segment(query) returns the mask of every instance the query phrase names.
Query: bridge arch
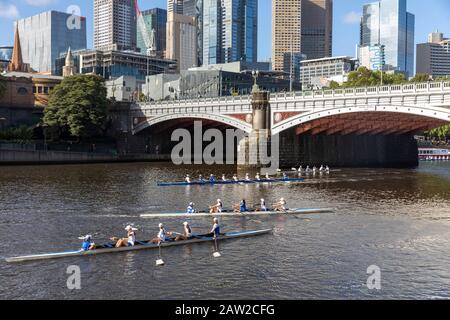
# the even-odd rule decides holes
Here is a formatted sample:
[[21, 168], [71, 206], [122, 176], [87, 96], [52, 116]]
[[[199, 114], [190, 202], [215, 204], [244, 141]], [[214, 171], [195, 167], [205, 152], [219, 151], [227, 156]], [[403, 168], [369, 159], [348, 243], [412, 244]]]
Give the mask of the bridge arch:
[[362, 115], [371, 113], [386, 114], [398, 114], [405, 115], [406, 120], [408, 115], [413, 119], [423, 118], [425, 120], [431, 125], [432, 122], [436, 123], [436, 126], [442, 125], [450, 122], [450, 108], [426, 106], [407, 106], [385, 105], [381, 105], [377, 106], [353, 106], [314, 110], [297, 115], [272, 125], [272, 134], [277, 134], [295, 127], [304, 126], [314, 121], [327, 118], [330, 119], [345, 115], [354, 114], [358, 114]]
[[228, 115], [222, 114], [198, 113], [170, 113], [170, 114], [151, 116], [144, 121], [134, 126], [133, 127], [133, 134], [137, 134], [147, 128], [166, 121], [181, 119], [188, 119], [209, 120], [225, 124], [250, 134], [252, 128], [251, 124]]

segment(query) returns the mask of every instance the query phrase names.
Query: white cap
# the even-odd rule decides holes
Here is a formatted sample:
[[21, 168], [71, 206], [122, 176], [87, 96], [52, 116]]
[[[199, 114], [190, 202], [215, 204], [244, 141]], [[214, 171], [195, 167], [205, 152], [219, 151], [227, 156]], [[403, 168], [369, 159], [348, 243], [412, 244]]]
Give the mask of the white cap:
[[222, 202], [221, 199], [217, 199], [217, 202]]
[[191, 203], [190, 201], [189, 206], [194, 206], [195, 205], [192, 201]]
[[285, 199], [283, 198], [279, 199], [282, 201], [285, 201]]
[[128, 225], [125, 229], [126, 231], [130, 231], [130, 230], [134, 231], [138, 231], [138, 229], [134, 228], [130, 225]]
[[266, 200], [263, 198], [261, 198], [262, 203], [264, 201]]
[[218, 218], [214, 218], [213, 220], [214, 222], [218, 222]]
[[163, 224], [161, 222], [159, 225], [159, 228], [162, 228], [163, 226]]
[[87, 241], [93, 238], [92, 237], [91, 235], [86, 235], [84, 236], [78, 237], [79, 240]]
[[184, 222], [183, 224], [184, 226], [188, 226], [190, 224], [188, 222]]

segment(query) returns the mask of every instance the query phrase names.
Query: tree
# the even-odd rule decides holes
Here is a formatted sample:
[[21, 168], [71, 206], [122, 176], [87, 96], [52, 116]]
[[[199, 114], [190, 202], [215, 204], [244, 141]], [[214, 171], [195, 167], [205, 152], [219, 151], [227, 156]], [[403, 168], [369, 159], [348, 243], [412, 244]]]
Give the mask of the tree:
[[[365, 67], [361, 67], [357, 70], [349, 73], [347, 82], [343, 83], [341, 86], [347, 88], [358, 87], [377, 86], [381, 84], [381, 71], [374, 71], [370, 70]], [[399, 84], [407, 82], [406, 77], [402, 74], [393, 74], [383, 73], [383, 84]]]
[[431, 130], [427, 133], [431, 136], [434, 137], [441, 139], [444, 139], [448, 136], [450, 135], [450, 125], [446, 125], [441, 127], [439, 127]]
[[44, 111], [44, 115], [43, 120], [44, 126], [58, 128], [60, 133], [67, 132], [78, 140], [88, 138], [102, 133], [105, 129], [107, 113], [107, 92], [103, 78], [95, 75], [85, 75], [81, 74], [72, 76], [66, 78], [50, 92], [48, 107]]
[[410, 78], [410, 82], [425, 82], [430, 81], [431, 78], [429, 74], [423, 73], [417, 73], [411, 80]]
[[5, 93], [6, 89], [6, 81], [5, 77], [4, 77], [0, 75], [0, 98], [2, 98]]

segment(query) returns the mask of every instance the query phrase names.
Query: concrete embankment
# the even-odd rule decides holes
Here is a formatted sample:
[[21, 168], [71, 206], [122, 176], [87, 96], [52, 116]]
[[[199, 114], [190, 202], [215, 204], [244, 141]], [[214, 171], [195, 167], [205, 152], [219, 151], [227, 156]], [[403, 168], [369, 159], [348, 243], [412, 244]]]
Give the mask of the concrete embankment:
[[88, 163], [126, 162], [153, 161], [165, 161], [170, 160], [170, 155], [136, 154], [120, 154], [98, 153], [71, 152], [57, 151], [40, 151], [18, 150], [0, 150], [0, 165], [22, 165], [26, 164], [30, 165], [43, 164], [65, 164]]

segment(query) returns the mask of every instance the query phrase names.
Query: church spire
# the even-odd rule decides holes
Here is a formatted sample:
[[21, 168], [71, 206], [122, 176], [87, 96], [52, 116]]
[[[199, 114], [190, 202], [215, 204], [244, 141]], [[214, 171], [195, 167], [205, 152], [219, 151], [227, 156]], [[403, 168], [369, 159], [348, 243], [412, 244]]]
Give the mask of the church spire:
[[14, 44], [11, 63], [9, 65], [8, 70], [11, 71], [21, 71], [26, 72], [29, 71], [24, 69], [26, 69], [24, 64], [23, 63], [21, 48], [19, 33], [18, 25], [16, 22], [16, 27], [14, 40]]

